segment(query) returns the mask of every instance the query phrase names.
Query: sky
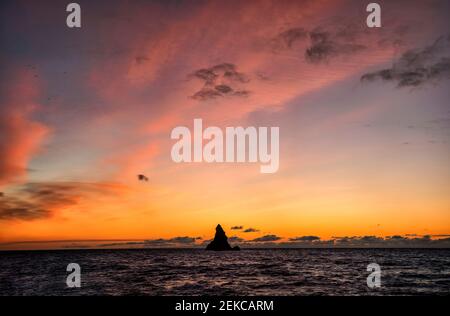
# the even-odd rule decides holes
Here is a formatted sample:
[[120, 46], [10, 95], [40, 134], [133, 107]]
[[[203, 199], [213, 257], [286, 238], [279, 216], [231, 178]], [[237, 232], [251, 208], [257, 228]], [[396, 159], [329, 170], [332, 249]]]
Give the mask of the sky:
[[[0, 249], [72, 248], [83, 247], [201, 246], [213, 237], [215, 227], [219, 222], [234, 242], [266, 246], [379, 245], [449, 246], [450, 224], [450, 91], [450, 1], [380, 1], [382, 28], [368, 28], [366, 6], [360, 1], [255, 0], [249, 1], [184, 0], [162, 1], [80, 1], [82, 28], [66, 27], [66, 1], [6, 1], [0, 5]], [[280, 130], [280, 165], [277, 173], [261, 174], [258, 163], [174, 163], [170, 153], [175, 142], [170, 136], [175, 126], [193, 127], [193, 119], [202, 118], [204, 127], [251, 126], [277, 126]]]

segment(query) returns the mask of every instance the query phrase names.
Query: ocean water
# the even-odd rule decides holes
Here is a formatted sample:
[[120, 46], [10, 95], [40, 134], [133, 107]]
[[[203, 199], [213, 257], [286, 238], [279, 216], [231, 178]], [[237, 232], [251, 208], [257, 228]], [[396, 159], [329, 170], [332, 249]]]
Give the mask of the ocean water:
[[[0, 295], [289, 295], [445, 295], [450, 293], [450, 249], [284, 249], [244, 250], [237, 252], [209, 252], [198, 249], [168, 249], [164, 250], [146, 249], [130, 249], [128, 250], [79, 250], [0, 252]], [[68, 274], [65, 269], [69, 263], [78, 263], [81, 267], [81, 288], [68, 288], [65, 282]], [[366, 279], [369, 274], [365, 269], [369, 263], [378, 263], [381, 267], [381, 287], [377, 289], [368, 289]]]

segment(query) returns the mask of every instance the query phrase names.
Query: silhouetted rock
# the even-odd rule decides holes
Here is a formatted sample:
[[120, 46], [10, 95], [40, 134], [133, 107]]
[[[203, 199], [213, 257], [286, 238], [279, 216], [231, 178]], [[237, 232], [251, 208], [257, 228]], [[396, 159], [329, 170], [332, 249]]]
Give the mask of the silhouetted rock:
[[218, 224], [216, 228], [216, 233], [214, 239], [207, 245], [206, 250], [220, 251], [233, 250], [239, 250], [241, 249], [237, 246], [233, 247], [233, 248], [229, 245], [227, 236], [226, 235], [220, 224]]

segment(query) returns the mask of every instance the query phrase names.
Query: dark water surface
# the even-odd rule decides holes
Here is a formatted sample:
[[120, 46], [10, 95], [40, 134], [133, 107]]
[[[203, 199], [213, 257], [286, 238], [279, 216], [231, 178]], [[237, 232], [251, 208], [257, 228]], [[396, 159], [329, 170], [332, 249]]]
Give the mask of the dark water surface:
[[[450, 249], [283, 249], [245, 250], [238, 252], [208, 252], [204, 250], [180, 250], [130, 249], [128, 250], [83, 250], [0, 252], [0, 295], [442, 295], [450, 293]], [[380, 289], [372, 290], [367, 287], [366, 279], [369, 274], [365, 269], [369, 263], [378, 263], [382, 270]], [[68, 274], [66, 270], [67, 265], [72, 262], [81, 265], [81, 288], [67, 288], [65, 281]]]

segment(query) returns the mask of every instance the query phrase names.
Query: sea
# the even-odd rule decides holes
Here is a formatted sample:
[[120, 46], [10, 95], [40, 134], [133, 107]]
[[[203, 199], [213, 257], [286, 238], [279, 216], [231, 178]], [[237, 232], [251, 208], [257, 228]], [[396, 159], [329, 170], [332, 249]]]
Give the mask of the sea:
[[[242, 296], [304, 296], [319, 295], [323, 296], [386, 295], [448, 295], [450, 291], [450, 249], [245, 249], [240, 251], [214, 252], [197, 249], [84, 249], [78, 250], [28, 251], [0, 251], [0, 296], [67, 296], [76, 295], [99, 296], [137, 295], [152, 296], [190, 296], [209, 295]], [[71, 272], [66, 269], [71, 262], [80, 265], [80, 287], [69, 288], [66, 281]], [[371, 262], [380, 266], [380, 287], [368, 287], [367, 279], [372, 272], [366, 269]]]

